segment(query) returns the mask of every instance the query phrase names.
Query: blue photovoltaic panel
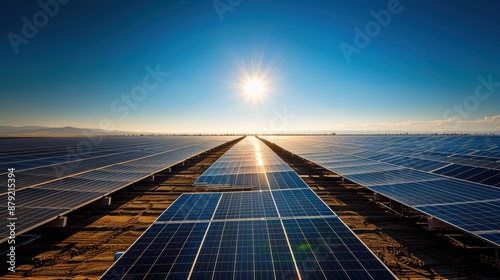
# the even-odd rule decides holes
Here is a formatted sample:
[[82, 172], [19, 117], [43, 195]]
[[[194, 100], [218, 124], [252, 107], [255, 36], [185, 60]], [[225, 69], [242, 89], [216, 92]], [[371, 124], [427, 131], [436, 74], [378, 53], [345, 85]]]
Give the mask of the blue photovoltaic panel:
[[415, 208], [431, 216], [434, 216], [464, 230], [471, 232], [487, 232], [491, 233], [493, 232], [500, 233], [499, 226], [500, 228], [500, 198], [486, 202], [477, 202], [459, 203], [439, 205], [419, 206]]
[[[160, 216], [151, 228], [155, 228], [161, 225], [180, 224], [193, 225], [193, 220], [209, 223], [201, 243], [196, 240], [199, 250], [194, 260], [191, 254], [181, 254], [174, 244], [171, 256], [191, 261], [191, 266], [185, 264], [174, 270], [169, 260], [163, 268], [157, 266], [159, 251], [169, 249], [162, 244], [165, 240], [152, 238], [151, 233], [139, 239], [146, 239], [136, 243], [145, 245], [134, 249], [135, 244], [110, 268], [103, 278], [114, 276], [119, 279], [128, 276], [135, 276], [139, 278], [178, 279], [295, 279], [300, 275], [304, 279], [369, 279], [396, 279], [393, 275], [345, 225], [338, 218], [331, 210], [304, 182], [296, 173], [282, 166], [282, 162], [271, 150], [257, 142], [254, 137], [235, 145], [197, 180], [198, 185], [203, 186], [207, 181], [220, 183], [226, 180], [232, 187], [247, 186], [248, 182], [244, 183], [235, 178], [244, 175], [258, 175], [266, 180], [266, 184], [256, 191], [183, 194]], [[113, 271], [122, 271], [122, 273], [110, 273]]]
[[196, 185], [201, 185], [218, 186], [216, 185], [225, 186], [230, 186], [251, 187], [256, 190], [264, 190], [269, 189], [267, 184], [266, 177], [264, 173], [248, 173], [246, 174], [242, 174], [220, 175], [211, 175], [200, 177], [196, 180]]
[[[500, 136], [460, 136], [452, 137], [436, 136], [374, 137], [287, 137], [266, 137], [278, 145], [326, 168], [348, 179], [389, 198], [428, 214], [470, 234], [474, 235], [496, 246], [500, 246], [498, 235], [500, 228], [496, 211], [499, 206], [500, 189], [493, 186], [500, 186]], [[372, 172], [370, 168], [378, 168], [380, 163], [397, 168], [396, 170], [391, 170]], [[492, 212], [489, 216], [487, 208]]]
[[479, 182], [486, 184], [498, 187], [500, 187], [500, 174], [497, 175], [492, 177], [490, 177], [487, 179], [482, 180]]
[[475, 234], [480, 237], [482, 239], [495, 244], [498, 246], [500, 245], [500, 231], [497, 230], [490, 232], [480, 232]]
[[[308, 159], [323, 165], [329, 161], [336, 161], [336, 165], [332, 165], [328, 168], [345, 166], [349, 162], [360, 160], [359, 164], [364, 165], [367, 161], [389, 163], [395, 166], [411, 168], [428, 172], [435, 170], [439, 173], [439, 169], [451, 164], [454, 167], [465, 166], [463, 170], [457, 170], [456, 172], [462, 171], [468, 168], [479, 167], [500, 171], [500, 136], [463, 136], [459, 137], [431, 136], [410, 136], [398, 137], [394, 136], [366, 137], [334, 137], [330, 136], [320, 137], [295, 137], [272, 136], [267, 138], [281, 146]], [[470, 181], [479, 182], [481, 181], [468, 178], [463, 178]], [[460, 178], [454, 171], [450, 176]], [[344, 162], [340, 162], [336, 159], [344, 159]]]
[[213, 215], [221, 196], [221, 193], [208, 193], [206, 194], [183, 194], [164, 212], [157, 218], [157, 222], [175, 221], [194, 220], [210, 220]]
[[390, 197], [405, 204], [410, 206], [427, 205], [447, 203], [467, 202], [480, 201], [488, 201], [493, 198], [499, 197], [500, 189], [473, 183], [450, 179], [439, 179], [439, 180], [411, 183], [376, 186], [370, 186], [368, 188], [385, 196]]
[[214, 220], [225, 219], [235, 219], [258, 218], [278, 217], [278, 214], [274, 205], [270, 191], [257, 191], [255, 192], [237, 192], [223, 193], [220, 201], [213, 218]]
[[[164, 169], [190, 157], [233, 139], [235, 137], [209, 137], [201, 136], [191, 137], [178, 136], [174, 137], [115, 137], [90, 139], [86, 138], [50, 138], [50, 142], [45, 138], [8, 139], [0, 138], [0, 162], [9, 168], [15, 168], [16, 192], [18, 207], [36, 207], [48, 209], [54, 209], [54, 211], [41, 211], [42, 215], [26, 216], [26, 220], [16, 226], [16, 234], [18, 235], [55, 218], [62, 208], [66, 212], [90, 203], [99, 198]], [[0, 237], [0, 242], [6, 241], [8, 236], [3, 233]], [[82, 146], [87, 147], [92, 144], [91, 149], [80, 152]], [[5, 169], [0, 174], [3, 179], [7, 174]]]
[[114, 181], [123, 182], [130, 181], [130, 179], [138, 178], [145, 175], [141, 172], [133, 172], [130, 170], [125, 171], [117, 170], [110, 170], [110, 168], [105, 169], [92, 171], [79, 175], [78, 178], [86, 179], [90, 180], [109, 181]]
[[397, 170], [365, 173], [346, 175], [344, 177], [357, 183], [364, 186], [368, 186], [386, 184], [407, 183], [419, 181], [434, 180], [441, 178], [437, 177], [431, 174], [419, 171], [415, 171], [410, 169], [399, 169]]
[[187, 279], [188, 276], [208, 226], [208, 223], [175, 223], [171, 224], [153, 224], [102, 277], [100, 279]]
[[[79, 206], [87, 202], [94, 200], [103, 196], [103, 193], [91, 192], [56, 190], [34, 188], [30, 188], [23, 191], [16, 192], [16, 200], [19, 206], [29, 207], [50, 208], [71, 208]], [[7, 195], [1, 195], [0, 198], [7, 202]], [[59, 207], [55, 207], [56, 204]]]
[[247, 137], [228, 151], [220, 158], [196, 180], [194, 186], [243, 187], [250, 187], [254, 190], [286, 189], [299, 188], [307, 188], [307, 186], [286, 163], [273, 152], [270, 148], [254, 137]]
[[[118, 181], [107, 181], [86, 179], [73, 177], [69, 177], [61, 180], [40, 185], [34, 188], [39, 190], [46, 189], [62, 191], [81, 191], [97, 193], [106, 194], [122, 186], [127, 185], [127, 183]], [[26, 189], [21, 192], [27, 191], [30, 189]]]
[[266, 173], [267, 178], [271, 190], [282, 189], [310, 189], [307, 185], [293, 170], [288, 172], [276, 172]]
[[402, 169], [399, 167], [387, 164], [377, 163], [369, 163], [371, 164], [361, 165], [357, 165], [345, 167], [335, 167], [335, 170], [339, 173], [347, 175], [363, 173], [376, 172], [394, 170]]
[[296, 275], [295, 267], [280, 220], [253, 220], [251, 221], [237, 221], [213, 222], [210, 226], [193, 269], [192, 279], [289, 279]]
[[294, 217], [317, 216], [324, 216], [335, 215], [331, 209], [310, 189], [301, 189], [297, 190], [277, 190], [272, 192], [280, 217]]
[[[14, 216], [10, 216], [5, 206], [5, 209], [0, 215], [3, 221], [7, 221], [7, 226], [8, 222], [8, 218], [16, 217], [16, 231], [19, 227], [26, 228], [30, 228], [35, 227], [54, 219], [59, 215], [63, 214], [71, 210], [66, 208], [55, 209], [49, 208], [40, 208], [20, 207], [16, 207], [14, 214]], [[3, 236], [8, 237], [10, 234], [10, 229], [6, 226], [2, 226], [0, 229], [0, 233], [3, 238]]]
[[394, 276], [356, 236], [340, 221], [338, 217], [326, 217], [328, 218], [305, 219], [298, 219], [282, 220], [295, 258], [297, 262], [302, 279], [396, 279]]

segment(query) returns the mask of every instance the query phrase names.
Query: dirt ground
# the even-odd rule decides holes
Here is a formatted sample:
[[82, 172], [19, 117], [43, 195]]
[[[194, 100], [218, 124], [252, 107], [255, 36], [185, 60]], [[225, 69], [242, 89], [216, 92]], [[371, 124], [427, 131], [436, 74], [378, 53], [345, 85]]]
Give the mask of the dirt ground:
[[[113, 257], [116, 252], [125, 251], [144, 231], [181, 193], [194, 191], [192, 185], [197, 177], [233, 145], [231, 144], [186, 161], [183, 165], [179, 165], [158, 174], [153, 182], [139, 182], [113, 194], [111, 206], [91, 205], [75, 211], [68, 218], [68, 226], [63, 228], [40, 228], [31, 232], [42, 236], [17, 250], [16, 273], [0, 275], [0, 279], [97, 279], [113, 264]], [[355, 184], [343, 184], [339, 176], [323, 170], [311, 169], [312, 164], [276, 147], [271, 146], [308, 184], [400, 279], [500, 279], [500, 270], [495, 268], [494, 252], [490, 249], [480, 249], [478, 244], [469, 244], [468, 249], [464, 249], [462, 244], [451, 238], [460, 239], [460, 235], [452, 231], [437, 232], [427, 229], [425, 217], [416, 214], [405, 217], [400, 216], [374, 202], [370, 192]], [[3, 267], [1, 273], [8, 271]]]

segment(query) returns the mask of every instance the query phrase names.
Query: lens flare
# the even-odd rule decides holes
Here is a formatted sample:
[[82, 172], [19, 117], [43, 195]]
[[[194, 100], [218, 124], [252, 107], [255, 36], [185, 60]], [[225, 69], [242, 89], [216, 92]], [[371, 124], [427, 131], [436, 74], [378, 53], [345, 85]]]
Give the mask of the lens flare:
[[265, 87], [262, 81], [258, 80], [252, 80], [248, 81], [245, 87], [245, 91], [248, 96], [252, 98], [257, 98], [262, 96], [265, 92]]
[[273, 56], [264, 55], [264, 52], [259, 53], [255, 53], [249, 57], [243, 57], [234, 50], [223, 51], [230, 65], [230, 74], [224, 79], [219, 80], [231, 85], [232, 89], [231, 91], [243, 97], [249, 102], [256, 106], [260, 103], [264, 103], [269, 98], [280, 91], [278, 83], [286, 77], [281, 70], [281, 65], [283, 61]]

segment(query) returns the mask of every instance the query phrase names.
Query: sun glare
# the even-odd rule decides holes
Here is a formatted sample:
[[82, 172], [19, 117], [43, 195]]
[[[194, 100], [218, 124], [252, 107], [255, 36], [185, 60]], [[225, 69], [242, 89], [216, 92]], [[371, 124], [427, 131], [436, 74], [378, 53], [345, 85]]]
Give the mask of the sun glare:
[[218, 79], [231, 85], [231, 89], [236, 95], [244, 97], [247, 102], [252, 104], [252, 106], [257, 106], [271, 100], [275, 94], [279, 93], [280, 89], [280, 82], [286, 77], [281, 70], [282, 60], [274, 56], [268, 56], [265, 60], [264, 50], [260, 53], [255, 53], [249, 57], [242, 57], [234, 50], [223, 51], [231, 66], [228, 79]]
[[264, 86], [262, 82], [258, 80], [251, 80], [247, 82], [245, 90], [247, 95], [252, 98], [261, 97], [264, 93], [265, 91]]

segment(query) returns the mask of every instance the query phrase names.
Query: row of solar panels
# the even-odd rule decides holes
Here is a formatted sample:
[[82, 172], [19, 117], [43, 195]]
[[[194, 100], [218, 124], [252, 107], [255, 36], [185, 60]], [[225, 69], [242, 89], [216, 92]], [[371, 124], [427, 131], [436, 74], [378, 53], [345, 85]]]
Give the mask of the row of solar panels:
[[[496, 246], [500, 246], [500, 188], [445, 177], [431, 173], [414, 170], [353, 155], [355, 150], [355, 145], [351, 146], [348, 154], [337, 148], [337, 137], [282, 137], [276, 136], [266, 138], [289, 151], [295, 153], [371, 190], [445, 222]], [[348, 143], [349, 137], [342, 137], [344, 143]], [[366, 136], [367, 141], [372, 138]], [[386, 137], [390, 144], [390, 137]], [[384, 150], [383, 145], [379, 150]], [[330, 144], [333, 148], [328, 148]], [[308, 145], [304, 146], [305, 141]]]
[[[335, 144], [342, 146], [347, 145], [357, 151], [364, 149], [372, 151], [382, 151], [388, 153], [403, 155], [407, 154], [427, 156], [440, 160], [452, 163], [460, 163], [460, 160], [466, 160], [473, 165], [481, 166], [484, 164], [498, 162], [500, 155], [500, 140], [498, 136], [378, 136], [364, 137], [366, 136], [352, 137], [337, 137]], [[494, 164], [490, 167], [498, 166], [498, 164]]]
[[178, 198], [178, 200], [161, 215], [158, 217], [157, 222], [183, 221], [216, 220], [260, 218], [264, 218], [320, 216], [335, 215], [311, 189], [289, 189], [287, 190], [259, 191], [247, 192], [236, 192], [201, 194], [184, 194]]
[[[16, 167], [18, 189], [37, 185], [52, 180], [112, 165], [134, 161], [134, 166], [138, 169], [144, 166], [153, 165], [148, 161], [156, 155], [160, 156], [163, 153], [191, 147], [195, 148], [200, 142], [216, 140], [215, 137], [207, 137], [203, 139], [194, 137], [129, 137], [125, 138], [115, 137], [109, 137], [102, 140], [98, 145], [81, 147], [81, 143], [91, 143], [85, 138], [52, 138], [53, 148], [23, 155], [26, 151], [18, 151], [10, 152], [8, 156], [0, 156], [0, 164], [3, 168], [0, 175], [6, 174], [8, 168]], [[18, 139], [0, 138], [1, 144], [7, 140], [16, 142], [21, 140], [25, 145], [26, 139]], [[47, 140], [43, 138], [29, 138], [33, 145]], [[146, 160], [137, 161], [142, 158]]]
[[401, 137], [373, 136], [371, 137], [337, 137], [329, 139], [328, 146], [324, 146], [319, 143], [319, 147], [331, 152], [337, 152], [349, 155], [355, 158], [369, 159], [371, 160], [433, 173], [479, 183], [495, 186], [500, 186], [500, 137], [496, 136], [464, 136], [460, 137], [456, 136], [451, 137], [427, 136]]
[[[26, 174], [22, 172], [17, 172], [17, 165], [12, 165], [15, 170], [16, 187], [15, 201], [16, 207], [14, 215], [6, 211], [1, 214], [5, 221], [9, 217], [17, 217], [16, 234], [18, 235], [50, 221], [75, 209], [99, 199], [117, 190], [149, 176], [195, 155], [233, 139], [233, 137], [194, 137], [185, 143], [185, 138], [156, 138], [165, 142], [163, 151], [144, 157], [140, 157], [134, 160], [129, 158], [124, 162], [115, 162], [111, 165], [107, 164], [118, 158], [111, 156], [106, 161], [106, 166], [102, 167], [103, 161], [99, 160], [92, 166], [98, 168], [86, 169], [78, 174], [60, 178], [54, 173], [49, 173], [44, 176], [46, 180], [33, 187], [26, 186], [23, 180]], [[9, 234], [8, 228], [3, 227], [0, 231], [0, 242], [6, 241]], [[7, 193], [0, 195], [0, 200], [7, 201]], [[131, 137], [131, 145], [136, 145]]]
[[[291, 180], [280, 182], [278, 188], [271, 188], [270, 180], [264, 180], [268, 186], [260, 185], [258, 191], [182, 194], [115, 263], [100, 279], [297, 279], [395, 279], [395, 277], [310, 188], [293, 171], [289, 171]], [[226, 153], [197, 180], [204, 182], [208, 173], [215, 178], [227, 176], [226, 172], [232, 175], [239, 175], [238, 171], [247, 172], [249, 165], [257, 168], [251, 174], [266, 176], [288, 170], [281, 159], [254, 137], [247, 137]], [[238, 187], [239, 180], [229, 181], [232, 187]], [[298, 181], [305, 188], [297, 188]]]
[[[76, 137], [72, 138], [15, 138], [15, 142], [12, 138], [0, 138], [0, 142], [4, 145], [0, 150], [1, 166], [2, 168], [10, 164], [15, 164], [22, 168], [31, 168], [51, 164], [55, 164], [67, 161], [70, 155], [78, 155], [79, 158], [87, 158], [112, 155], [115, 153], [120, 153], [133, 151], [156, 152], [162, 151], [165, 143], [168, 145], [180, 144], [182, 142], [166, 137], [108, 137], [97, 140], [90, 140], [87, 138]], [[191, 141], [186, 137], [186, 141]]]
[[309, 188], [296, 174], [288, 165], [263, 143], [254, 137], [248, 137], [229, 150], [196, 180], [195, 186], [250, 186], [256, 190], [263, 190], [287, 188]]
[[[340, 219], [331, 213], [327, 216], [319, 217], [265, 218], [266, 211], [252, 208], [254, 218], [237, 218], [174, 222], [164, 222], [160, 219], [151, 226], [146, 231], [100, 279], [220, 279], [296, 279], [298, 274], [303, 279], [396, 279], [392, 274], [345, 225]], [[177, 210], [186, 213], [192, 213], [192, 209], [185, 209], [181, 207]], [[259, 212], [263, 214], [262, 218], [254, 214]], [[178, 216], [181, 221], [188, 217]], [[183, 194], [181, 198], [193, 195]], [[218, 215], [208, 211], [208, 215]], [[243, 192], [243, 196], [252, 194]], [[218, 199], [223, 199], [226, 193]], [[175, 202], [171, 207], [177, 207]]]

